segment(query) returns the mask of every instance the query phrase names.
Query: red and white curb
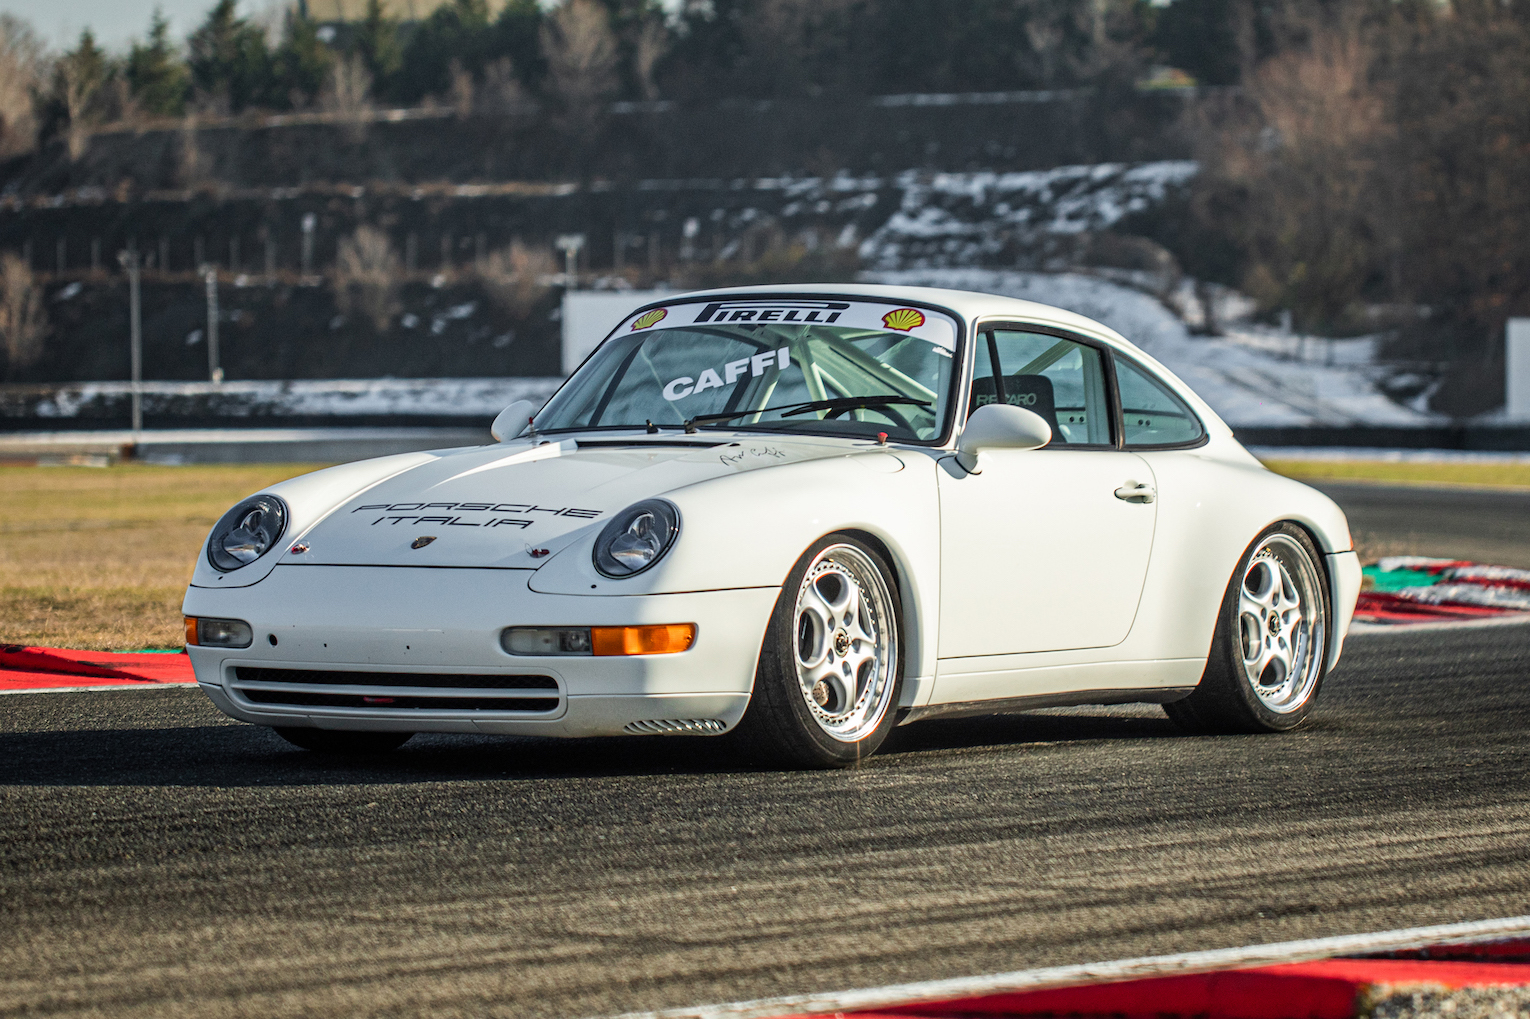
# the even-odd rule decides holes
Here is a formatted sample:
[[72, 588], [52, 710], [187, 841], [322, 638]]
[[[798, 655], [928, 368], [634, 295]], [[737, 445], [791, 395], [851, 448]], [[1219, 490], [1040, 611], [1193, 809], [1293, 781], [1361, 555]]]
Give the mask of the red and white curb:
[[0, 644], [0, 695], [45, 692], [74, 692], [107, 689], [143, 689], [196, 685], [189, 657], [184, 653], [124, 653], [83, 651]]
[[1413, 556], [1391, 556], [1364, 568], [1364, 584], [1354, 616], [1356, 623], [1388, 626], [1448, 622], [1476, 622], [1497, 619], [1530, 619], [1530, 571], [1458, 560]]
[[[617, 1019], [763, 1019], [831, 1015], [869, 1019], [889, 1014], [902, 1017], [1011, 1016], [1058, 1014], [1146, 1016], [1198, 1015], [1234, 1019], [1353, 1019], [1363, 996], [1388, 987], [1467, 988], [1530, 985], [1530, 964], [1429, 958], [1399, 959], [1346, 958], [1530, 937], [1530, 915], [1471, 922], [1159, 956], [1151, 956], [826, 993], [790, 996], [626, 1014]], [[1530, 946], [1520, 945], [1517, 955], [1482, 946], [1481, 957], [1530, 958]]]

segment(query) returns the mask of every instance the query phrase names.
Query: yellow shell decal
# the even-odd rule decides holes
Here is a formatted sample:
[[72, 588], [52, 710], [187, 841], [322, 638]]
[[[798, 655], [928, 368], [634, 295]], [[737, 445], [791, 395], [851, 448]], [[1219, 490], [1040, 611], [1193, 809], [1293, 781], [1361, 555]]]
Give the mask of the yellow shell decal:
[[632, 331], [636, 331], [648, 328], [663, 320], [667, 315], [667, 309], [655, 309], [644, 314], [635, 320], [631, 327]]
[[900, 308], [886, 314], [882, 320], [886, 328], [906, 332], [924, 325], [926, 320], [924, 314], [917, 309], [909, 308]]

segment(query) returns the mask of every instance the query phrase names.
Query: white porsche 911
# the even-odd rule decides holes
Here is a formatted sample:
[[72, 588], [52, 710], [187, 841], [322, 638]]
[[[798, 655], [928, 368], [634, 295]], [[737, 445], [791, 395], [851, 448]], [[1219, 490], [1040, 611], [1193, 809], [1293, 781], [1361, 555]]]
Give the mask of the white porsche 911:
[[622, 323], [541, 409], [516, 403], [495, 420], [495, 445], [392, 456], [339, 466], [276, 484], [234, 506], [211, 531], [184, 602], [188, 650], [201, 686], [221, 710], [316, 751], [386, 751], [420, 731], [568, 736], [732, 733], [786, 764], [845, 766], [873, 752], [893, 726], [923, 718], [1071, 704], [1158, 703], [1182, 726], [1197, 731], [1278, 731], [1302, 723], [1339, 656], [1361, 583], [1345, 516], [1323, 494], [1263, 469], [1200, 398], [1126, 339], [1087, 318], [1043, 305], [974, 293], [886, 286], [824, 285], [701, 292], [642, 308]]

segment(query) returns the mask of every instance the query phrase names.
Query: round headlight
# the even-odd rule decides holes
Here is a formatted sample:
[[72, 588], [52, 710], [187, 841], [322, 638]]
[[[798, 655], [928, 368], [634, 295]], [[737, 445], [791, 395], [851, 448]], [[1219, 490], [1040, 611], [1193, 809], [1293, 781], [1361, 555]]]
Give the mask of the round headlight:
[[288, 513], [285, 504], [276, 496], [267, 494], [252, 497], [237, 505], [220, 519], [212, 532], [208, 546], [208, 559], [220, 571], [229, 572], [253, 562], [277, 545], [286, 529]]
[[665, 500], [651, 499], [636, 504], [615, 515], [601, 532], [594, 546], [593, 561], [597, 571], [608, 577], [621, 579], [644, 571], [659, 561], [672, 545], [679, 531], [679, 511]]

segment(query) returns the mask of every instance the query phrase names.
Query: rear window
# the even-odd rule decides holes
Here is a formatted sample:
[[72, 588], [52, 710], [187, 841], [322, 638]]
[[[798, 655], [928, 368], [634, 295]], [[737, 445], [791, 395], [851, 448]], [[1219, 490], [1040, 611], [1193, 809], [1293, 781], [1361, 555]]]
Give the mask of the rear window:
[[1145, 370], [1117, 356], [1115, 361], [1117, 380], [1121, 399], [1124, 443], [1127, 447], [1181, 445], [1196, 442], [1204, 436], [1204, 428], [1192, 410], [1165, 385]]

